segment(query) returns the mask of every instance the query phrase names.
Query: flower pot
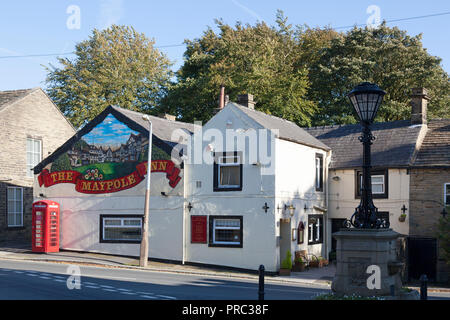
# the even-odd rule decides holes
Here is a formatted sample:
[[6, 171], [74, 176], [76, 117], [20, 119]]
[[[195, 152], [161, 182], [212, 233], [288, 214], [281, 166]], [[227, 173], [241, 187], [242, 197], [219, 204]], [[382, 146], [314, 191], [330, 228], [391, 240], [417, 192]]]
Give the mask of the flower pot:
[[280, 268], [279, 271], [279, 275], [282, 276], [290, 276], [291, 272], [291, 270], [289, 269]]
[[298, 272], [303, 272], [305, 269], [305, 264], [303, 263], [297, 263], [293, 266], [293, 270], [291, 271]]
[[400, 215], [399, 220], [401, 222], [405, 222], [406, 219], [406, 215]]

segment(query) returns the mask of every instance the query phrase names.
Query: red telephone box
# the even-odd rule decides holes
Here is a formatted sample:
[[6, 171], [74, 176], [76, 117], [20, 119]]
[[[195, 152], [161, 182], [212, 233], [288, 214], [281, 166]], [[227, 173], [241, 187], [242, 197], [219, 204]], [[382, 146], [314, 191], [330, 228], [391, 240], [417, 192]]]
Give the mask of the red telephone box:
[[54, 201], [46, 200], [41, 200], [34, 203], [32, 207], [32, 252], [59, 252], [59, 229], [60, 205]]

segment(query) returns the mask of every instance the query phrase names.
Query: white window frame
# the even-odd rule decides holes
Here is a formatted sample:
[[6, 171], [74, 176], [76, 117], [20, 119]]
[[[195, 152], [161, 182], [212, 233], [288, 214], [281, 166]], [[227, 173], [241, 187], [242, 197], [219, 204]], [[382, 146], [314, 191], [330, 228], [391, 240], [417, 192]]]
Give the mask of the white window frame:
[[[21, 187], [7, 187], [7, 221], [8, 227], [23, 227], [23, 215], [24, 209], [23, 192], [23, 188]], [[11, 212], [12, 209], [10, 205], [10, 201], [13, 201], [15, 203], [20, 201], [16, 199], [16, 190], [20, 190], [21, 192], [21, 199], [20, 197], [21, 208], [20, 212], [16, 211], [15, 204], [14, 207], [14, 212]], [[10, 190], [15, 190], [11, 193], [13, 194], [13, 199], [11, 200], [9, 198], [9, 194]], [[21, 216], [20, 217], [21, 223], [17, 225], [17, 215]], [[11, 213], [14, 217], [14, 222], [13, 224], [10, 218], [10, 217]]]
[[[385, 175], [371, 175], [371, 184], [372, 194], [385, 194]], [[378, 185], [382, 184], [382, 192], [374, 192], [373, 184]], [[381, 177], [382, 179], [382, 183], [374, 183], [373, 178], [375, 177]], [[362, 195], [363, 177], [361, 173], [360, 180], [360, 192]]]
[[450, 193], [447, 193], [447, 187], [448, 185], [450, 190], [450, 183], [444, 183], [444, 203], [446, 206], [450, 206], [450, 200], [447, 204], [447, 196], [450, 196]]
[[[321, 154], [316, 154], [315, 157], [315, 190], [318, 192], [323, 192], [324, 186], [324, 162], [323, 155]], [[322, 162], [322, 167], [321, 165]]]
[[[26, 158], [27, 177], [34, 177], [34, 173], [33, 173], [32, 169], [42, 161], [42, 140], [40, 139], [36, 139], [29, 137], [27, 137], [26, 153], [27, 159]], [[38, 155], [39, 160], [35, 163], [34, 160], [34, 155]], [[39, 148], [38, 152], [35, 150], [36, 142], [38, 142]], [[29, 141], [31, 144], [31, 151], [29, 148]]]
[[[323, 229], [324, 227], [323, 216], [319, 215], [312, 215], [316, 219], [315, 223], [309, 223], [310, 217], [311, 215], [308, 215], [308, 245], [322, 244], [324, 243], [323, 234], [321, 235], [320, 231], [321, 227]], [[316, 236], [314, 239], [314, 231], [316, 231]], [[322, 223], [320, 223], [320, 219], [322, 219]], [[322, 241], [319, 240], [322, 238]]]
[[[107, 239], [105, 238], [106, 232], [105, 228], [126, 228], [135, 229], [140, 228], [142, 231], [142, 217], [131, 217], [123, 216], [117, 217], [103, 216], [105, 217], [101, 217], [102, 221], [102, 234], [101, 241], [108, 242], [122, 242], [120, 243], [134, 242], [141, 241], [141, 239]], [[124, 220], [136, 220], [140, 222], [139, 225], [126, 225], [124, 224]], [[106, 220], [119, 221], [120, 221], [120, 225], [106, 225]]]
[[[238, 171], [240, 184], [236, 185], [222, 185], [220, 180], [221, 174], [221, 167], [228, 167], [232, 166], [237, 168], [240, 169], [240, 166], [241, 160], [239, 155], [234, 155], [230, 156], [226, 155], [228, 156], [220, 156], [218, 157], [218, 161], [217, 165], [218, 165], [217, 171], [218, 169], [217, 180], [218, 178], [217, 184], [218, 188], [238, 188], [240, 187], [242, 182], [241, 183], [240, 171]], [[226, 158], [236, 158], [237, 162], [233, 160], [235, 162], [229, 163], [225, 163], [221, 162]]]
[[[372, 189], [372, 194], [384, 194], [385, 192], [385, 176], [383, 175], [372, 175], [371, 177]], [[382, 192], [374, 192], [373, 189], [374, 190], [373, 186], [375, 185], [379, 185], [381, 184], [382, 186]], [[381, 177], [382, 179], [382, 183], [374, 183], [373, 178], [378, 178]]]
[[[223, 218], [214, 218], [213, 222], [212, 235], [212, 244], [225, 245], [234, 245], [238, 246], [242, 244], [242, 239], [239, 240], [239, 242], [231, 241], [219, 241], [215, 239], [216, 234], [216, 230], [241, 230], [242, 226], [241, 224], [241, 220], [238, 218], [229, 218], [225, 217]], [[216, 226], [216, 222], [221, 220], [234, 220], [239, 222], [239, 226], [235, 227], [231, 226]]]

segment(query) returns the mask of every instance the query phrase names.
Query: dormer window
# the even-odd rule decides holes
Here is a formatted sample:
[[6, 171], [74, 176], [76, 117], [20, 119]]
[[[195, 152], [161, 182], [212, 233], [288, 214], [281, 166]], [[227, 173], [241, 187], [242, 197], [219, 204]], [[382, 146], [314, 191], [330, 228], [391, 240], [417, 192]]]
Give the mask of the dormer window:
[[215, 152], [214, 155], [214, 191], [238, 191], [242, 190], [242, 152]]

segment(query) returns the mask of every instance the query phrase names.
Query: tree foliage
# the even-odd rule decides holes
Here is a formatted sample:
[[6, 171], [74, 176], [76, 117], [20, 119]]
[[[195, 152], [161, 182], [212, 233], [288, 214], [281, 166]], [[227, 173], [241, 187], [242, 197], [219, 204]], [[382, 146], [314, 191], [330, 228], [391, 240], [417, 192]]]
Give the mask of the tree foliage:
[[308, 88], [308, 81], [306, 69], [297, 63], [297, 47], [294, 41], [294, 31], [291, 26], [287, 25], [283, 15], [279, 13], [276, 27], [270, 27], [263, 22], [258, 23], [254, 26], [238, 24], [232, 27], [216, 19], [218, 34], [209, 27], [200, 39], [186, 40], [187, 47], [184, 64], [177, 73], [177, 83], [173, 86], [163, 104], [164, 111], [180, 115], [184, 121], [203, 120], [209, 120], [218, 106], [218, 97], [220, 85], [224, 85], [231, 100], [236, 101], [237, 95], [244, 93], [250, 93], [256, 96], [256, 109], [296, 122], [302, 125], [309, 125], [312, 116], [318, 107], [313, 102], [305, 98]]
[[413, 87], [423, 87], [428, 88], [430, 99], [428, 118], [450, 117], [449, 80], [448, 74], [440, 67], [441, 59], [430, 55], [422, 45], [421, 35], [411, 36], [396, 27], [388, 27], [384, 22], [378, 29], [354, 28], [347, 32], [339, 33], [329, 28], [311, 28], [307, 26], [291, 26], [283, 14], [279, 10], [275, 27], [271, 27], [262, 22], [252, 26], [238, 23], [233, 27], [216, 20], [218, 34], [209, 27], [200, 39], [186, 40], [187, 47], [184, 64], [177, 73], [177, 81], [163, 101], [162, 110], [179, 115], [184, 121], [208, 120], [217, 108], [220, 85], [225, 85], [231, 100], [235, 101], [239, 93], [253, 93], [257, 102], [256, 109], [293, 121], [302, 126], [355, 123], [354, 112], [345, 95], [358, 84], [367, 81], [376, 83], [388, 93], [375, 121], [390, 121], [410, 118], [410, 94]]
[[374, 82], [387, 92], [383, 103], [378, 113], [376, 121], [391, 121], [405, 119], [409, 119], [411, 114], [410, 99], [411, 89], [417, 87], [424, 87], [428, 89], [431, 100], [429, 104], [428, 113], [429, 118], [444, 117], [450, 117], [449, 78], [440, 65], [441, 59], [430, 55], [423, 47], [421, 40], [422, 34], [412, 37], [396, 27], [390, 28], [384, 23], [377, 29], [363, 28], [354, 28], [341, 36], [333, 38], [327, 46], [318, 51], [318, 56], [309, 63], [309, 78], [311, 85], [308, 94], [309, 99], [317, 102], [320, 107], [313, 120], [316, 125], [342, 123], [352, 123], [356, 121], [353, 111], [349, 105], [346, 95], [354, 86], [365, 81]]
[[153, 47], [154, 41], [137, 32], [131, 27], [113, 25], [109, 28], [101, 31], [95, 29], [89, 39], [76, 44], [76, 59], [58, 58], [61, 68], [56, 68], [51, 66], [46, 68], [48, 72], [46, 81], [48, 85], [47, 93], [70, 121], [76, 126], [80, 126], [92, 119], [109, 105], [117, 105], [124, 108], [148, 113], [152, 113], [166, 91], [172, 75], [171, 64], [166, 56]]

